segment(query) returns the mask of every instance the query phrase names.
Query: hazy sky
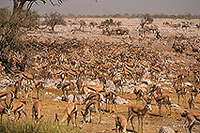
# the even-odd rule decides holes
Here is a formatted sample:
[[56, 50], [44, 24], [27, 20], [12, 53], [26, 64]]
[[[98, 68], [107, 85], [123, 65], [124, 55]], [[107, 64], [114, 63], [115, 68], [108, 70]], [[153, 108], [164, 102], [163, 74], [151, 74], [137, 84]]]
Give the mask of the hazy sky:
[[[112, 14], [121, 13], [119, 14], [128, 13], [142, 13], [159, 14], [163, 13], [168, 14], [179, 14], [190, 13], [196, 15], [200, 15], [200, 0], [99, 0], [96, 4], [95, 0], [68, 0], [59, 7], [54, 7], [48, 3], [44, 5], [41, 2], [39, 6], [35, 4], [32, 9], [36, 10], [37, 11], [41, 14], [43, 14], [48, 13], [53, 11], [57, 11], [63, 14], [73, 13], [77, 15], [97, 15], [108, 14]], [[0, 8], [4, 7], [8, 7], [12, 8], [13, 4], [12, 5], [12, 0], [0, 0]]]

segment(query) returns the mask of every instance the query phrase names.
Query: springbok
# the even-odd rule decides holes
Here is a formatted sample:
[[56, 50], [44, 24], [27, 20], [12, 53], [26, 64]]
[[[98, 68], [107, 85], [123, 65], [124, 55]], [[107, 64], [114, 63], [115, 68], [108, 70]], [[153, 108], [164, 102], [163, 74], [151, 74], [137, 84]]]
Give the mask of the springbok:
[[67, 119], [67, 124], [68, 126], [70, 121], [72, 118], [72, 124], [74, 124], [72, 115], [74, 114], [75, 116], [75, 126], [77, 126], [76, 122], [77, 114], [77, 107], [76, 103], [71, 103], [67, 104], [67, 105], [65, 109], [64, 114], [61, 120], [60, 119], [60, 122], [57, 115], [56, 113], [56, 117], [55, 122], [56, 120], [57, 122], [58, 120], [60, 124], [66, 121]]
[[145, 115], [145, 114], [149, 111], [147, 110], [152, 111], [152, 109], [150, 103], [145, 103], [147, 104], [143, 107], [133, 104], [135, 105], [132, 105], [128, 106], [128, 113], [127, 124], [129, 120], [130, 119], [133, 130], [134, 130], [133, 122], [132, 122], [134, 117], [137, 116], [138, 116], [138, 132], [140, 132], [140, 129], [142, 133], [143, 131], [143, 119]]
[[92, 110], [94, 107], [97, 113], [98, 111], [99, 117], [99, 122], [97, 123], [101, 123], [101, 111], [100, 102], [96, 100], [94, 100], [90, 101], [90, 102], [86, 104], [86, 108], [84, 114], [81, 110], [82, 117], [83, 115], [83, 121], [84, 119], [83, 124], [84, 122], [87, 123], [88, 121], [86, 117], [89, 113], [90, 116], [90, 118], [89, 122], [93, 121], [92, 120], [92, 114], [91, 116], [92, 112]]

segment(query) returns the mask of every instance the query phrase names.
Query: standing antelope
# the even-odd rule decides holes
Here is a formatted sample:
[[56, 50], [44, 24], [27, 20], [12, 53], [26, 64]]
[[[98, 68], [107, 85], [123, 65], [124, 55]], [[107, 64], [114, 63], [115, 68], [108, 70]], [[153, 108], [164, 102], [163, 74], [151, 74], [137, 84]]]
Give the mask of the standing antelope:
[[116, 132], [117, 133], [117, 129], [119, 125], [119, 133], [121, 132], [125, 133], [126, 131], [127, 125], [127, 121], [125, 117], [121, 114], [117, 114], [115, 118], [115, 122], [116, 130], [115, 128]]
[[155, 100], [158, 105], [159, 112], [159, 116], [161, 116], [161, 109], [162, 105], [164, 105], [166, 109], [166, 113], [168, 110], [167, 106], [168, 104], [170, 111], [170, 115], [171, 113], [171, 98], [167, 95], [162, 95], [164, 96], [156, 95], [156, 97], [154, 93], [153, 96]]
[[[117, 111], [116, 102], [115, 102], [117, 94], [111, 91], [108, 92], [107, 91], [105, 95], [106, 99], [106, 109], [108, 112], [107, 107], [109, 108], [109, 109], [110, 114], [112, 112], [113, 104], [115, 105], [115, 111]], [[108, 107], [107, 105], [108, 103]]]
[[82, 85], [82, 82], [80, 76], [78, 76], [78, 79], [76, 83], [78, 89], [78, 93], [80, 93]]
[[77, 107], [76, 103], [71, 103], [67, 104], [67, 105], [65, 109], [64, 114], [61, 120], [60, 119], [60, 122], [58, 118], [56, 113], [56, 120], [54, 121], [59, 121], [60, 124], [66, 121], [67, 119], [67, 124], [68, 126], [70, 121], [72, 118], [72, 124], [74, 124], [72, 115], [74, 114], [75, 116], [75, 126], [77, 126], [76, 122], [77, 114]]
[[35, 84], [35, 85], [37, 92], [37, 99], [39, 99], [40, 93], [39, 91], [42, 90], [42, 95], [44, 100], [44, 82], [41, 81]]
[[84, 85], [82, 89], [82, 94], [85, 94], [85, 97], [87, 95], [89, 90], [96, 92], [100, 92], [105, 91], [104, 89], [105, 83], [102, 83], [101, 86], [91, 85]]
[[[68, 82], [63, 84], [61, 89], [62, 89], [64, 97], [65, 100], [67, 95], [68, 97], [68, 91], [70, 90], [75, 91], [75, 84], [72, 82]], [[67, 88], [68, 87], [70, 88]]]
[[138, 101], [142, 100], [143, 104], [144, 103], [143, 98], [144, 100], [144, 92], [140, 89], [134, 89], [134, 93], [136, 96], [136, 105]]
[[187, 128], [188, 128], [190, 133], [191, 133], [192, 127], [195, 125], [200, 125], [200, 113], [194, 112], [188, 112], [186, 109], [181, 115], [182, 117], [186, 117], [185, 124], [186, 124], [187, 119], [189, 123], [188, 124]]
[[191, 99], [190, 97], [188, 101], [189, 107], [189, 109], [191, 109], [195, 107], [194, 100], [195, 100], [195, 96], [191, 93], [190, 92], [191, 96]]
[[148, 103], [143, 107], [136, 105], [134, 105], [128, 106], [128, 113], [127, 124], [129, 120], [130, 119], [133, 130], [134, 130], [133, 122], [132, 122], [134, 117], [137, 115], [138, 117], [138, 132], [140, 132], [140, 129], [142, 133], [143, 131], [143, 118], [148, 111], [148, 110], [151, 111], [152, 111], [151, 105]]
[[99, 116], [99, 122], [97, 123], [101, 123], [101, 111], [100, 102], [96, 100], [94, 100], [90, 101], [90, 102], [86, 104], [86, 108], [84, 114], [81, 110], [82, 117], [83, 115], [83, 119], [84, 121], [83, 122], [87, 123], [88, 121], [86, 118], [86, 117], [89, 112], [90, 118], [89, 122], [93, 121], [92, 120], [92, 117], [91, 112], [92, 114], [92, 109], [95, 108], [95, 111], [98, 112]]
[[37, 121], [38, 121], [44, 116], [42, 115], [41, 114], [41, 102], [39, 101], [35, 101], [37, 102], [34, 102], [32, 109], [32, 119], [36, 118], [34, 119]]

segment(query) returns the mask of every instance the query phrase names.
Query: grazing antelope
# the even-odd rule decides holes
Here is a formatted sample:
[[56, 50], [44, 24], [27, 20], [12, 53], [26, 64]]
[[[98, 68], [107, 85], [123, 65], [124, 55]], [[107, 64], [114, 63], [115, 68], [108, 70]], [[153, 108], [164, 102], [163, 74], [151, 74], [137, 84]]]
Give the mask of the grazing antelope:
[[134, 130], [133, 122], [132, 122], [134, 117], [137, 115], [138, 117], [138, 132], [140, 132], [140, 129], [142, 133], [143, 131], [143, 118], [148, 111], [148, 110], [151, 111], [152, 111], [151, 105], [149, 103], [145, 103], [147, 104], [143, 107], [136, 105], [132, 105], [128, 106], [128, 113], [127, 124], [129, 120], [130, 119], [133, 130]]
[[86, 104], [86, 102], [90, 100], [91, 102], [91, 100], [95, 100], [101, 102], [103, 100], [103, 96], [99, 93], [90, 93], [84, 101], [83, 105], [84, 104]]
[[189, 107], [189, 109], [191, 109], [195, 107], [195, 103], [194, 105], [195, 101], [194, 103], [195, 97], [192, 93], [191, 94], [190, 92], [191, 96], [188, 101]]
[[2, 121], [3, 114], [7, 114], [9, 117], [11, 113], [10, 108], [10, 106], [12, 102], [11, 102], [8, 106], [7, 103], [5, 107], [3, 104], [0, 104], [0, 108], [1, 118]]
[[34, 119], [37, 121], [38, 121], [44, 116], [42, 115], [41, 114], [41, 102], [39, 101], [37, 101], [33, 103], [32, 112], [32, 119], [36, 118]]
[[[22, 111], [27, 118], [27, 116], [26, 112], [25, 112], [23, 107], [25, 106], [24, 103], [20, 102], [17, 102], [12, 105], [11, 106], [11, 112], [13, 112], [16, 117], [16, 111], [19, 115], [17, 120], [19, 120], [19, 118], [21, 117], [21, 113]], [[15, 119], [16, 119], [16, 118], [15, 117]]]
[[186, 109], [181, 115], [182, 117], [186, 117], [185, 124], [186, 124], [187, 119], [189, 123], [188, 124], [187, 128], [188, 128], [190, 133], [191, 133], [192, 127], [195, 125], [200, 125], [200, 113], [194, 112], [188, 112]]
[[86, 108], [84, 114], [81, 110], [82, 117], [83, 115], [83, 119], [84, 121], [83, 122], [87, 123], [88, 121], [86, 118], [86, 117], [89, 113], [90, 118], [89, 122], [93, 121], [92, 120], [92, 115], [91, 115], [93, 107], [97, 113], [98, 111], [99, 117], [99, 122], [97, 123], [101, 123], [101, 111], [100, 102], [96, 100], [93, 100], [91, 101], [90, 102], [86, 104]]
[[11, 91], [0, 92], [0, 101], [5, 101], [3, 102], [7, 105], [11, 103], [12, 103], [13, 100], [15, 96], [14, 93], [15, 92], [11, 90]]
[[[158, 106], [159, 112], [159, 116], [161, 116], [161, 109], [162, 105], [164, 105], [166, 109], [166, 112], [170, 109], [170, 115], [171, 113], [171, 98], [167, 95], [162, 95], [164, 96], [156, 95], [156, 97], [154, 93], [153, 96]], [[169, 109], [167, 108], [169, 107]], [[168, 104], [168, 107], [167, 106]]]
[[75, 117], [75, 126], [77, 126], [76, 122], [77, 116], [77, 107], [76, 103], [71, 103], [67, 104], [67, 105], [65, 109], [64, 114], [61, 120], [60, 119], [60, 122], [58, 118], [56, 113], [56, 120], [54, 121], [59, 121], [60, 124], [66, 121], [67, 119], [67, 124], [68, 126], [70, 121], [72, 118], [72, 124], [74, 124], [72, 116], [74, 113]]
[[116, 132], [117, 133], [117, 129], [119, 125], [119, 133], [121, 132], [125, 133], [126, 131], [127, 125], [127, 121], [125, 117], [121, 114], [117, 114], [115, 118], [115, 122], [116, 130], [115, 128]]

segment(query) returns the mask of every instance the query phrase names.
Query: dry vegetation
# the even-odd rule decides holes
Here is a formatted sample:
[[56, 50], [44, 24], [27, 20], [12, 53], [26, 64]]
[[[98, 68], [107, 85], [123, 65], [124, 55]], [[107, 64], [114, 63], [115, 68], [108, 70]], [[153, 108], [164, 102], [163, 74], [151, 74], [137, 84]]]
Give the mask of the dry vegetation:
[[[63, 87], [64, 83], [73, 82], [75, 90], [66, 87], [71, 95], [67, 98], [72, 99], [70, 96], [75, 95], [79, 97], [76, 81], [80, 78], [83, 83], [81, 88], [85, 85], [95, 85], [100, 86], [102, 82], [106, 82], [105, 86], [107, 90], [115, 93], [122, 99], [118, 100], [117, 109], [110, 114], [108, 111], [102, 112], [102, 119], [100, 124], [97, 124], [99, 117], [97, 113], [92, 113], [93, 117], [92, 122], [84, 125], [82, 123], [83, 118], [80, 112], [85, 110], [85, 105], [80, 104], [81, 100], [77, 101], [78, 109], [77, 123], [78, 127], [72, 130], [75, 132], [92, 132], [96, 133], [101, 132], [115, 132], [115, 123], [114, 114], [123, 114], [127, 120], [128, 114], [128, 106], [136, 103], [136, 92], [133, 91], [142, 89], [144, 97], [148, 97], [148, 93], [154, 84], [163, 90], [162, 95], [168, 95], [171, 99], [172, 113], [166, 112], [166, 108], [162, 105], [161, 112], [163, 116], [160, 117], [156, 101], [152, 98], [151, 106], [153, 110], [145, 115], [144, 120], [144, 133], [157, 133], [162, 126], [169, 126], [176, 132], [185, 133], [189, 131], [184, 126], [185, 118], [181, 117], [181, 113], [186, 109], [189, 110], [188, 100], [191, 92], [194, 95], [199, 93], [200, 81], [200, 42], [199, 38], [200, 34], [200, 30], [196, 26], [200, 21], [194, 19], [190, 20], [178, 19], [154, 19], [153, 23], [147, 25], [147, 27], [137, 27], [141, 24], [141, 19], [122, 19], [116, 18], [112, 21], [122, 23], [119, 25], [100, 25], [104, 18], [66, 18], [67, 26], [60, 25], [56, 25], [53, 33], [42, 26], [37, 30], [29, 31], [29, 34], [23, 36], [26, 45], [25, 49], [30, 52], [24, 60], [24, 55], [15, 51], [11, 51], [9, 55], [12, 73], [5, 71], [5, 67], [1, 66], [1, 85], [2, 91], [15, 89], [14, 83], [18, 80], [22, 80], [22, 95], [26, 86], [31, 82], [33, 86], [33, 101], [31, 101], [30, 95], [24, 109], [30, 120], [32, 113], [32, 105], [37, 99], [36, 90], [41, 89], [35, 86], [39, 81], [44, 81], [44, 97], [40, 96], [41, 104], [42, 108], [41, 113], [45, 116], [40, 120], [43, 122], [50, 122], [50, 124], [59, 124], [54, 122], [56, 112], [61, 119], [68, 101], [61, 100], [63, 93], [59, 88]], [[186, 98], [186, 106], [182, 102], [182, 96], [180, 99], [180, 105], [179, 107], [176, 91], [183, 88], [187, 89]], [[191, 109], [192, 112], [199, 112], [200, 103], [198, 94], [195, 99], [195, 108]], [[25, 73], [21, 73], [20, 67], [18, 67], [20, 63], [24, 63], [25, 67], [24, 71], [32, 75], [34, 78], [30, 78]], [[129, 30], [128, 34], [117, 34], [115, 29]], [[137, 116], [133, 120], [136, 133], [138, 130]], [[194, 126], [192, 132], [198, 133], [200, 130], [200, 126]], [[14, 99], [14, 103], [18, 101], [25, 101], [24, 95], [19, 99]], [[22, 119], [16, 122], [23, 123], [26, 118], [22, 113]], [[129, 121], [127, 131], [133, 132]], [[137, 105], [144, 107], [143, 102], [138, 100]], [[104, 30], [113, 31], [107, 34], [102, 34]], [[106, 111], [105, 104], [100, 108]], [[124, 92], [119, 92], [120, 85]], [[106, 95], [105, 88], [101, 94]], [[5, 121], [7, 116], [3, 115], [3, 121]], [[116, 79], [120, 81], [121, 85], [117, 84]], [[187, 29], [182, 25], [188, 24]], [[195, 87], [199, 92], [193, 91]], [[69, 127], [73, 127], [71, 121]], [[160, 38], [157, 37], [159, 31]], [[60, 132], [65, 132], [65, 130], [60, 130]], [[64, 78], [60, 75], [64, 74]], [[126, 102], [122, 102], [123, 98]], [[64, 127], [68, 125], [64, 123]], [[50, 129], [49, 132], [54, 132]]]

